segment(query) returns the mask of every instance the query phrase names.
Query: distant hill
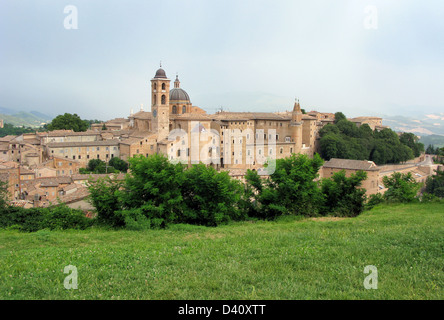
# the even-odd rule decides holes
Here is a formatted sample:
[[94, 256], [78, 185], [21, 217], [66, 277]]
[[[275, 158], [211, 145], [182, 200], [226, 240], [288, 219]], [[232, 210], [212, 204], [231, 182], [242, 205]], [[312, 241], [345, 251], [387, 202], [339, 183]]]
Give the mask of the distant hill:
[[383, 125], [386, 125], [396, 131], [407, 132], [411, 132], [419, 136], [434, 135], [444, 135], [444, 114], [440, 113], [436, 113], [434, 114], [425, 114], [417, 117], [399, 116], [388, 116], [382, 115], [383, 119]]
[[6, 122], [15, 126], [34, 127], [39, 127], [51, 121], [53, 118], [37, 111], [26, 112], [22, 111], [19, 112], [10, 110], [10, 109], [0, 107], [0, 119], [3, 119], [5, 124]]
[[423, 143], [426, 148], [428, 147], [426, 146], [432, 145], [435, 147], [444, 147], [444, 135], [424, 135], [423, 137], [422, 135], [419, 141], [419, 142]]

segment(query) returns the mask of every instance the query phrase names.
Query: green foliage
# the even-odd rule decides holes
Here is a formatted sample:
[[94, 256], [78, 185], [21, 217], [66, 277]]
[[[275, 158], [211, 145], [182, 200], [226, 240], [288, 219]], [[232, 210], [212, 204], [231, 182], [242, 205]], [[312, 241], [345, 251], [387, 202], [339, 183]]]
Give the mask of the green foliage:
[[184, 172], [185, 177], [182, 189], [183, 198], [185, 206], [183, 215], [179, 219], [180, 222], [200, 225], [213, 226], [232, 220], [240, 220], [246, 218], [238, 206], [240, 202], [244, 189], [240, 182], [231, 178], [227, 172], [218, 172], [213, 168], [203, 164], [199, 164], [192, 167]]
[[34, 232], [43, 229], [85, 229], [93, 225], [94, 220], [87, 218], [81, 210], [72, 209], [64, 205], [60, 205], [47, 208], [34, 208], [26, 209], [19, 207], [7, 207], [0, 209], [0, 228], [13, 228], [25, 232]]
[[323, 163], [323, 161], [317, 153], [311, 160], [308, 156], [300, 154], [298, 155], [294, 154], [288, 158], [276, 160], [276, 169], [268, 179], [263, 179], [254, 171], [248, 170], [246, 178], [249, 187], [253, 192], [253, 197], [255, 201], [255, 206], [250, 214], [259, 218], [272, 219], [278, 216], [289, 214], [312, 215], [317, 213], [319, 204], [322, 198], [320, 190], [317, 184], [314, 180], [318, 176], [318, 172]]
[[49, 131], [58, 130], [72, 130], [76, 132], [80, 132], [85, 131], [89, 128], [90, 124], [88, 120], [83, 120], [76, 114], [65, 113], [64, 115], [59, 115], [50, 122], [46, 127]]
[[52, 230], [61, 229], [78, 229], [82, 230], [92, 226], [94, 222], [94, 220], [87, 218], [82, 210], [75, 209], [69, 208], [66, 204], [62, 204], [49, 208], [44, 208], [40, 209], [43, 216], [42, 222], [41, 229], [48, 229]]
[[433, 195], [440, 198], [444, 198], [444, 171], [436, 171], [436, 175], [427, 178], [425, 192]]
[[42, 229], [42, 222], [44, 218], [41, 210], [36, 208], [26, 209], [19, 207], [14, 207], [5, 207], [0, 209], [0, 228], [14, 227], [16, 229], [26, 232], [33, 232]]
[[343, 120], [347, 120], [346, 116], [341, 112], [336, 112], [335, 114], [335, 118], [334, 123], [337, 124], [339, 122]]
[[129, 159], [131, 174], [126, 177], [124, 189], [121, 196], [124, 209], [140, 209], [145, 216], [157, 226], [164, 227], [169, 223], [177, 221], [178, 217], [182, 215], [184, 207], [181, 188], [184, 181], [184, 168], [180, 163], [174, 164], [169, 162], [167, 158], [161, 155], [156, 154], [148, 157], [138, 156]]
[[118, 171], [126, 173], [128, 170], [129, 164], [125, 161], [117, 157], [113, 157], [108, 163], [108, 164]]
[[366, 204], [366, 209], [369, 210], [373, 208], [377, 205], [382, 203], [385, 201], [383, 195], [379, 193], [377, 193], [369, 196]]
[[413, 177], [411, 172], [405, 174], [400, 172], [396, 172], [389, 176], [383, 176], [383, 183], [386, 188], [388, 188], [384, 194], [384, 199], [389, 202], [399, 202], [403, 203], [408, 202], [412, 202], [416, 200], [419, 189], [421, 188], [422, 184], [415, 181]]
[[365, 171], [359, 171], [347, 178], [344, 170], [341, 171], [336, 173], [330, 178], [326, 178], [322, 180], [321, 185], [322, 193], [324, 197], [323, 205], [321, 207], [321, 212], [323, 215], [346, 216], [357, 216], [364, 210], [365, 194], [366, 190], [360, 187], [363, 181], [368, 177]]
[[412, 134], [405, 134], [400, 137], [393, 131], [387, 128], [380, 131], [373, 131], [366, 123], [359, 127], [354, 123], [347, 120], [342, 113], [336, 113], [335, 118], [335, 124], [329, 124], [320, 130], [320, 152], [322, 157], [327, 160], [334, 158], [361, 160], [370, 160], [379, 165], [390, 163], [398, 163], [413, 159], [415, 155], [419, 154], [424, 151], [424, 146], [420, 143], [418, 143], [416, 137]]
[[424, 149], [424, 144], [418, 142], [419, 138], [415, 135], [412, 133], [402, 133], [399, 138], [401, 143], [409, 147], [413, 152], [415, 157], [419, 157], [425, 150]]
[[112, 180], [108, 177], [97, 179], [97, 181], [88, 181], [89, 196], [89, 200], [96, 209], [98, 214], [97, 219], [99, 223], [115, 227], [120, 227], [124, 225], [124, 218], [121, 213], [122, 208], [122, 204], [120, 200], [120, 190], [123, 184], [119, 181]]
[[13, 125], [8, 123], [4, 123], [4, 127], [0, 129], [0, 137], [4, 137], [8, 135], [20, 135], [24, 133], [33, 133], [37, 131], [41, 131], [44, 129], [42, 128], [20, 127], [17, 127]]

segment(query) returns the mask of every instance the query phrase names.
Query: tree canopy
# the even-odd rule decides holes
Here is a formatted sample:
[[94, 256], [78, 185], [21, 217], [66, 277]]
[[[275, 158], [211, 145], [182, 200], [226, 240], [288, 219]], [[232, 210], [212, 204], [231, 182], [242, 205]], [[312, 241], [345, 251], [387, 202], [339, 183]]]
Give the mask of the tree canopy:
[[58, 130], [72, 130], [75, 132], [79, 132], [86, 131], [90, 125], [90, 121], [86, 120], [83, 120], [76, 114], [65, 113], [64, 115], [59, 115], [52, 120], [51, 123], [47, 124], [46, 127], [49, 131]]
[[420, 155], [424, 150], [424, 145], [418, 142], [417, 137], [411, 133], [404, 133], [399, 136], [396, 132], [388, 128], [373, 131], [368, 124], [364, 124], [358, 127], [355, 123], [348, 121], [343, 113], [337, 112], [335, 115], [335, 124], [328, 124], [320, 130], [320, 154], [326, 160], [333, 158], [337, 158], [359, 160], [370, 160], [379, 165], [390, 163], [397, 163], [404, 162]]

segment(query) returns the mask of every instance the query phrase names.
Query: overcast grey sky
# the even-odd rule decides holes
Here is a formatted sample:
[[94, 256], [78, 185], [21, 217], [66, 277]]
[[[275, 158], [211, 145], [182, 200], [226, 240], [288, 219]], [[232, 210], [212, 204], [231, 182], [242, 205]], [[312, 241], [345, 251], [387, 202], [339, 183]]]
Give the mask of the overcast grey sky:
[[[285, 0], [164, 0], [160, 1], [70, 0], [0, 0], [0, 107], [22, 110], [36, 110], [54, 115], [66, 112], [79, 114], [82, 118], [107, 120], [116, 117], [127, 117], [132, 107], [136, 112], [142, 103], [147, 111], [150, 104], [149, 82], [158, 68], [160, 59], [169, 79], [174, 80], [177, 71], [182, 86], [189, 94], [193, 103], [212, 114], [221, 106], [230, 111], [282, 111], [291, 109], [295, 98], [299, 98], [303, 109], [328, 112], [343, 111], [347, 116], [390, 114], [413, 115], [417, 113], [444, 112], [444, 0], [313, 0], [307, 1]], [[74, 5], [78, 12], [78, 29], [65, 30], [64, 21], [68, 14], [63, 12], [66, 5]], [[369, 17], [368, 5], [377, 9], [377, 29], [366, 28]]]

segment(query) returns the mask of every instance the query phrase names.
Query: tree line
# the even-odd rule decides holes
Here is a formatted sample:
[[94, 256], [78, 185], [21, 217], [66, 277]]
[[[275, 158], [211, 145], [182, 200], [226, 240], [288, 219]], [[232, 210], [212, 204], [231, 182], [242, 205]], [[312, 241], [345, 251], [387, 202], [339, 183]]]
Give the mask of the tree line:
[[381, 130], [372, 130], [368, 124], [363, 124], [359, 127], [354, 123], [348, 120], [342, 112], [335, 113], [335, 120], [333, 124], [328, 124], [320, 130], [320, 154], [326, 160], [333, 158], [337, 158], [359, 160], [370, 160], [379, 165], [390, 163], [397, 164], [418, 157], [424, 150], [424, 145], [418, 142], [418, 138], [412, 133], [403, 133], [399, 135], [388, 127]]
[[28, 232], [43, 229], [84, 229], [95, 225], [139, 230], [166, 228], [172, 224], [190, 224], [208, 226], [215, 226], [232, 221], [242, 221], [254, 219], [271, 220], [284, 216], [330, 216], [353, 217], [383, 202], [439, 201], [444, 195], [444, 174], [440, 173], [428, 179], [423, 195], [419, 193], [422, 184], [416, 182], [411, 173], [406, 174], [398, 173], [383, 178], [383, 183], [387, 190], [383, 195], [379, 194], [366, 197], [366, 190], [361, 186], [367, 175], [363, 170], [349, 176], [343, 171], [337, 172], [330, 178], [319, 179], [318, 171], [323, 164], [322, 158], [317, 153], [311, 160], [307, 155], [294, 154], [286, 158], [276, 160], [275, 172], [265, 178], [253, 170], [248, 170], [245, 183], [230, 177], [228, 172], [219, 171], [203, 164], [194, 165], [189, 168], [179, 163], [171, 163], [165, 156], [156, 154], [148, 157], [139, 155], [129, 159], [129, 172], [122, 182], [108, 177], [89, 182], [89, 200], [97, 211], [97, 217], [93, 219], [87, 218], [81, 210], [72, 209], [63, 204], [55, 204], [47, 208], [37, 208], [27, 209], [10, 206], [6, 198], [6, 183], [0, 183], [0, 228], [10, 228]]

